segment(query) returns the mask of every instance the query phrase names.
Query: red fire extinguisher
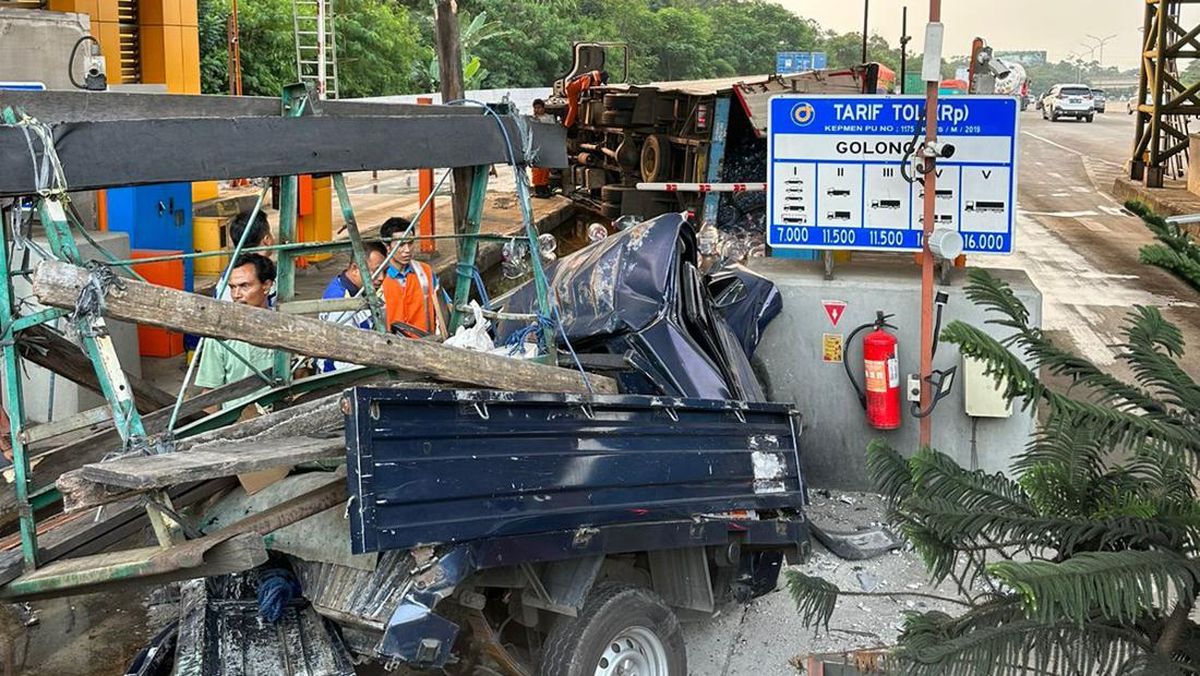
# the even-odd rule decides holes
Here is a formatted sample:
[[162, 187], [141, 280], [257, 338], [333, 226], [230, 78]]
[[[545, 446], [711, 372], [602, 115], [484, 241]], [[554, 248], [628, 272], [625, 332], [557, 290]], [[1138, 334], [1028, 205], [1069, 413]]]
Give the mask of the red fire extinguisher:
[[844, 355], [843, 365], [847, 375], [855, 389], [866, 413], [867, 421], [872, 427], [882, 430], [892, 430], [900, 427], [902, 394], [900, 387], [900, 376], [897, 352], [898, 342], [896, 336], [886, 330], [897, 328], [886, 321], [891, 317], [878, 310], [875, 321], [858, 327], [851, 332], [846, 342], [846, 352], [859, 332], [874, 328], [863, 340], [864, 387], [860, 387], [851, 373], [848, 359]]

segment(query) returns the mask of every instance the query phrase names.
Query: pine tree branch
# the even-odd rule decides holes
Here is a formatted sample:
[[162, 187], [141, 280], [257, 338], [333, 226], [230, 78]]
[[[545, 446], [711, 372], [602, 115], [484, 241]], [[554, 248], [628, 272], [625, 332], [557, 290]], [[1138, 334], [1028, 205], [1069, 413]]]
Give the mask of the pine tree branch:
[[1027, 562], [1000, 562], [989, 565], [988, 572], [1021, 594], [1028, 617], [1043, 622], [1050, 622], [1063, 618], [1082, 623], [1098, 617], [1120, 623], [1132, 623], [1167, 606], [1172, 598], [1195, 598], [1200, 564], [1172, 552], [1126, 550], [1113, 552], [1083, 552], [1059, 563]]

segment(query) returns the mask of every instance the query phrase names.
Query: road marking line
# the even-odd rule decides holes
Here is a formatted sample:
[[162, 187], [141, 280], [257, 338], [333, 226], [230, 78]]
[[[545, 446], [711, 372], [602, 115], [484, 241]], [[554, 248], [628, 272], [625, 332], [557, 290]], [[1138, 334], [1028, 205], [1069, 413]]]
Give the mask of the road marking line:
[[1049, 176], [1059, 179], [1064, 179], [1063, 175], [1059, 173], [1055, 172], [1047, 172]]
[[1018, 213], [1029, 216], [1042, 216], [1064, 218], [1075, 218], [1099, 216], [1098, 212], [1090, 210], [1082, 211], [1041, 212], [1019, 210]]
[[1120, 164], [1101, 158], [1097, 158], [1060, 144], [1044, 137], [1028, 131], [1022, 131], [1022, 134], [1029, 136], [1053, 146], [1071, 153], [1082, 158], [1100, 162], [1120, 168]]
[[1098, 222], [1091, 219], [1083, 218], [1078, 221], [1086, 228], [1094, 232], [1111, 232], [1109, 228]]
[[1123, 216], [1127, 213], [1121, 208], [1102, 205], [1098, 207], [1102, 211], [1110, 215], [1117, 216]]

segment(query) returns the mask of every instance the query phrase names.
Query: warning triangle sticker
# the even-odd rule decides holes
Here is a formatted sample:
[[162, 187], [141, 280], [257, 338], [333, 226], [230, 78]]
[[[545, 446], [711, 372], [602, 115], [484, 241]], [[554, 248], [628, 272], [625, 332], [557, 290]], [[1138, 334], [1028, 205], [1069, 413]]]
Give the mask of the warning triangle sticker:
[[822, 305], [833, 326], [836, 326], [841, 318], [847, 305], [846, 301], [834, 300], [823, 300]]

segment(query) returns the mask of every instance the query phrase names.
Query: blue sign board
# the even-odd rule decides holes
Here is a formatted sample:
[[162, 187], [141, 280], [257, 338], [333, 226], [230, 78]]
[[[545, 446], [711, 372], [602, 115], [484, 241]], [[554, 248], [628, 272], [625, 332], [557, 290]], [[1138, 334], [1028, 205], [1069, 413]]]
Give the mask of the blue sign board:
[[[912, 96], [844, 96], [788, 95], [771, 99], [768, 124], [768, 243], [772, 248], [920, 251], [923, 243], [923, 188], [911, 158], [924, 137], [925, 97]], [[1017, 164], [1016, 136], [1019, 105], [1014, 97], [970, 96], [938, 101], [938, 139], [955, 147], [952, 156], [937, 161], [935, 228], [953, 228], [962, 234], [965, 253], [1009, 254], [1013, 251]]]
[[786, 52], [777, 52], [776, 74], [783, 74], [798, 73], [813, 70], [821, 70], [827, 68], [827, 55], [823, 52], [802, 52], [788, 51]]

